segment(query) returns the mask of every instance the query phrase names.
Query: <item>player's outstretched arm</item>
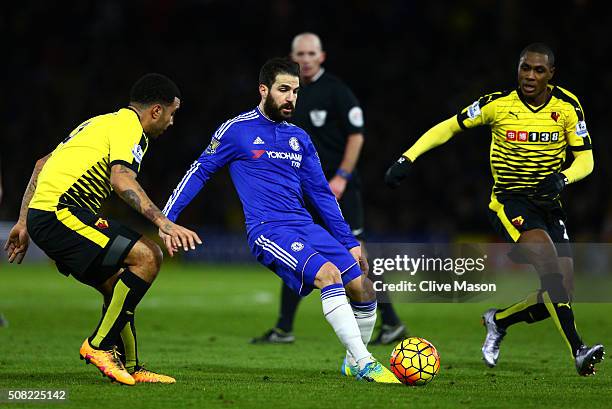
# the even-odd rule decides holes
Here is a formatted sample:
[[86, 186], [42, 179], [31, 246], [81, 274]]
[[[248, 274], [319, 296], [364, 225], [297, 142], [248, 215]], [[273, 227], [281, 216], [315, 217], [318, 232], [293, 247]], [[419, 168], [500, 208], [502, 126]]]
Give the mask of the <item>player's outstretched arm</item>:
[[430, 129], [417, 140], [387, 171], [385, 175], [385, 183], [392, 188], [396, 188], [400, 185], [401, 181], [405, 179], [409, 172], [412, 164], [420, 155], [434, 148], [447, 142], [453, 136], [461, 131], [456, 115], [450, 118], [436, 125]]
[[22, 199], [19, 217], [18, 221], [11, 230], [7, 241], [4, 248], [7, 253], [8, 261], [12, 264], [15, 260], [19, 265], [25, 256], [29, 245], [29, 237], [26, 224], [27, 215], [29, 204], [35, 192], [37, 184], [38, 176], [50, 155], [50, 153], [36, 162], [33, 172]]
[[594, 161], [591, 149], [583, 151], [573, 151], [574, 160], [570, 166], [562, 172], [557, 173], [553, 173], [545, 177], [536, 187], [536, 194], [541, 197], [546, 198], [553, 199], [559, 195], [566, 185], [576, 182], [584, 178], [590, 174], [594, 167]]
[[112, 187], [120, 198], [148, 219], [158, 227], [160, 232], [170, 237], [163, 237], [168, 253], [172, 256], [177, 249], [181, 247], [186, 251], [195, 249], [195, 244], [202, 244], [202, 242], [196, 233], [170, 221], [154, 203], [150, 199], [139, 183], [136, 180], [136, 173], [128, 167], [121, 164], [112, 165], [110, 179]]

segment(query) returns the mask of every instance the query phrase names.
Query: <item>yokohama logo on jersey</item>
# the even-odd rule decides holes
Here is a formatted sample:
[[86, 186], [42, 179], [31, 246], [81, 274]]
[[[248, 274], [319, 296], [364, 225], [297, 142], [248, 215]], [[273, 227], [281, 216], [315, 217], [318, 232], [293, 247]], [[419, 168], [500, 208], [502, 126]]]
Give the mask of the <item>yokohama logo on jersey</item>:
[[302, 155], [297, 153], [289, 152], [268, 151], [266, 150], [252, 150], [253, 155], [252, 159], [257, 159], [261, 157], [265, 153], [269, 159], [280, 159], [301, 162], [302, 158]]

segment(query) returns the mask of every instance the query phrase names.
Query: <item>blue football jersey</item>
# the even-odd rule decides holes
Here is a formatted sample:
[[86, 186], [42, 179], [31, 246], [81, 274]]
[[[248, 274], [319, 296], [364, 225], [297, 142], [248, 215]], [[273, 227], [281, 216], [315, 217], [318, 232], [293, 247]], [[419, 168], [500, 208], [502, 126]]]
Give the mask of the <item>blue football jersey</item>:
[[342, 215], [337, 201], [330, 189], [322, 170], [317, 153], [308, 134], [300, 128], [284, 121], [276, 122], [269, 119], [256, 108], [227, 121], [216, 130], [209, 145], [189, 169], [173, 192], [163, 211], [170, 220], [175, 221], [181, 212], [198, 193], [212, 174], [225, 165], [229, 165], [230, 174], [243, 206], [248, 233], [254, 227], [270, 222], [313, 223], [312, 217], [305, 208], [304, 197], [313, 205], [334, 237], [348, 249], [359, 245]]

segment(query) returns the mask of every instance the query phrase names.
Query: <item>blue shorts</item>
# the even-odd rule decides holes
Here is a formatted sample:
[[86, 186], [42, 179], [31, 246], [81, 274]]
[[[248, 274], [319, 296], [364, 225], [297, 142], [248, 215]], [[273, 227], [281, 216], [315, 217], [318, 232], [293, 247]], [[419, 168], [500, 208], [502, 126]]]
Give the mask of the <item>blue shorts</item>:
[[359, 266], [349, 251], [333, 237], [327, 230], [316, 224], [312, 223], [307, 224], [268, 223], [254, 228], [249, 232], [248, 242], [252, 253], [260, 263], [275, 272], [284, 282], [287, 286], [301, 296], [306, 296], [315, 288], [314, 283], [315, 276], [323, 264], [330, 262], [336, 266], [341, 272], [343, 284], [345, 285], [362, 274]]

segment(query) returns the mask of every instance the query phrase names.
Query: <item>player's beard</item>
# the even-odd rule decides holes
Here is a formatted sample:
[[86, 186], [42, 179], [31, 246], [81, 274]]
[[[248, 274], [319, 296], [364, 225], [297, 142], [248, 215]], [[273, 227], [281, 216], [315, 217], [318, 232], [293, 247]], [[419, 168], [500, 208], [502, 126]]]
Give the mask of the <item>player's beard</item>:
[[[277, 105], [269, 93], [264, 102], [264, 111], [267, 116], [273, 121], [278, 122], [290, 119], [292, 116], [295, 108], [293, 104], [287, 103], [281, 105]], [[290, 108], [291, 112], [288, 114], [283, 114], [282, 109]]]

